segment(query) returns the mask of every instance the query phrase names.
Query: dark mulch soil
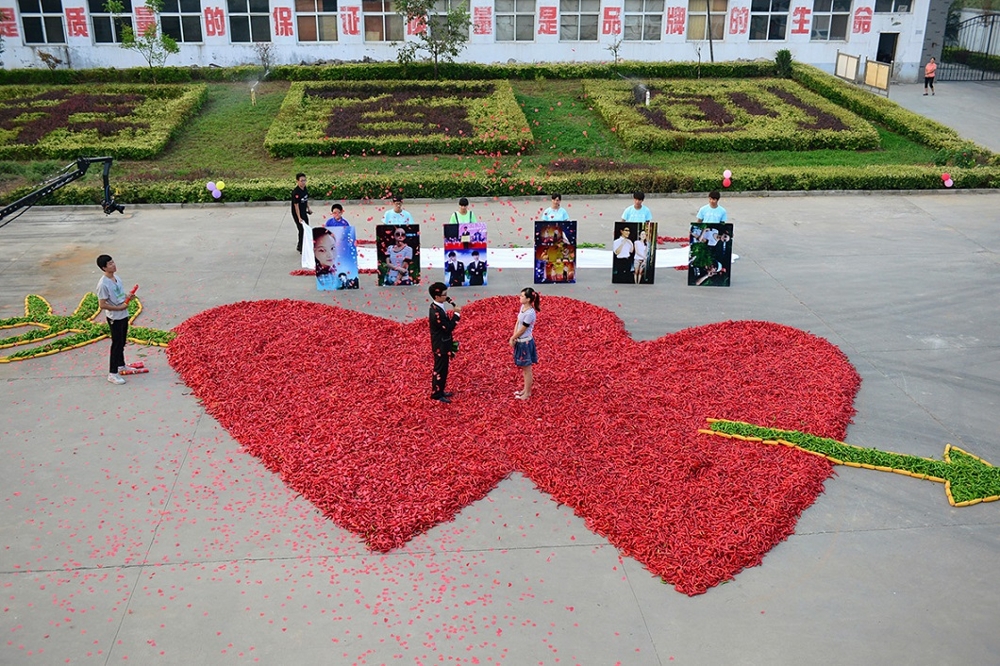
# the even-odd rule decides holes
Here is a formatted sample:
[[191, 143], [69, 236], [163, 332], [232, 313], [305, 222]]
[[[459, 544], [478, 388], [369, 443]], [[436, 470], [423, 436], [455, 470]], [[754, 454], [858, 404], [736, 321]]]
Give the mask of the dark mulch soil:
[[779, 117], [779, 114], [775, 111], [766, 107], [757, 100], [742, 92], [732, 92], [727, 94], [731, 101], [749, 114], [755, 116]]
[[[663, 93], [659, 91], [651, 91], [651, 99], [655, 97], [665, 97], [668, 103], [694, 103], [701, 113], [692, 113], [684, 116], [689, 119], [699, 121], [708, 121], [716, 127], [695, 130], [689, 130], [693, 133], [710, 133], [739, 131], [740, 127], [731, 126], [735, 119], [730, 112], [720, 103], [710, 96], [678, 93]], [[658, 128], [669, 131], [677, 131], [676, 127], [666, 118], [662, 111], [652, 107], [638, 106], [639, 112]]]
[[[100, 137], [112, 136], [124, 129], [148, 128], [148, 124], [131, 122], [122, 119], [132, 114], [136, 108], [145, 101], [145, 96], [136, 94], [105, 95], [77, 93], [66, 90], [49, 90], [34, 96], [21, 98], [0, 108], [0, 128], [7, 130], [20, 129], [13, 144], [33, 145], [52, 131], [64, 127], [70, 131], [77, 132], [88, 129], [96, 129]], [[72, 116], [79, 113], [104, 114], [108, 119], [81, 121], [70, 120]], [[27, 113], [45, 113], [41, 118], [18, 122], [17, 117]], [[39, 106], [36, 102], [57, 102], [51, 105]]]
[[812, 123], [799, 123], [800, 129], [815, 130], [824, 130], [845, 131], [849, 129], [840, 119], [803, 101], [791, 93], [776, 87], [772, 87], [767, 90], [787, 103], [804, 111], [816, 120]]

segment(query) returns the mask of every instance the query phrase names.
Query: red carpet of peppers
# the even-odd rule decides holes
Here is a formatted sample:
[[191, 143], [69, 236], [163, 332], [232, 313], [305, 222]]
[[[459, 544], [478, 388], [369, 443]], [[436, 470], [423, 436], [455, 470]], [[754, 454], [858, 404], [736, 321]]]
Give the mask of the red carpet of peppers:
[[535, 333], [541, 362], [535, 369], [536, 387], [530, 402], [512, 399], [521, 379], [506, 343], [519, 305], [513, 297], [494, 297], [467, 305], [456, 335], [462, 350], [452, 363], [448, 389], [456, 393], [450, 406], [429, 400], [431, 357], [426, 318], [407, 325], [327, 305], [289, 300], [238, 303], [208, 310], [182, 323], [168, 349], [170, 362], [215, 418], [251, 453], [338, 524], [358, 534], [374, 550], [387, 551], [442, 522], [485, 495], [505, 476], [518, 469], [557, 502], [571, 506], [590, 528], [685, 594], [698, 594], [757, 563], [773, 546], [793, 532], [798, 515], [816, 499], [832, 469], [829, 461], [790, 449], [730, 441], [697, 434], [708, 416], [738, 420], [843, 439], [860, 378], [836, 346], [799, 330], [763, 321], [726, 322], [678, 332], [650, 342], [633, 342], [619, 318], [607, 310], [568, 298], [545, 297]]

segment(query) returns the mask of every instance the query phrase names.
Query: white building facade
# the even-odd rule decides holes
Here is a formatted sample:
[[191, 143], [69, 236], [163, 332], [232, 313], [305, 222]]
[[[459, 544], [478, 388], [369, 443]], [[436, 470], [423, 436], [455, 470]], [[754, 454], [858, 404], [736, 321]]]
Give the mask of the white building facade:
[[[610, 48], [617, 43], [620, 59], [644, 61], [697, 61], [772, 58], [779, 49], [790, 49], [794, 59], [832, 72], [838, 51], [894, 63], [895, 77], [902, 81], [917, 80], [927, 55], [940, 55], [941, 37], [926, 35], [929, 8], [939, 0], [471, 0], [469, 41], [459, 60], [474, 62], [605, 62], [613, 59]], [[7, 69], [56, 66], [76, 68], [107, 67], [121, 68], [147, 65], [138, 53], [120, 48], [120, 25], [127, 22], [140, 34], [152, 21], [179, 43], [181, 53], [169, 56], [168, 66], [259, 64], [256, 45], [270, 42], [274, 64], [293, 64], [323, 61], [396, 60], [397, 43], [412, 38], [417, 25], [407, 25], [395, 11], [393, 0], [166, 0], [159, 17], [132, 0], [124, 0], [125, 13], [113, 15], [105, 11], [104, 0], [0, 0], [3, 64]], [[459, 0], [438, 0], [441, 9]]]

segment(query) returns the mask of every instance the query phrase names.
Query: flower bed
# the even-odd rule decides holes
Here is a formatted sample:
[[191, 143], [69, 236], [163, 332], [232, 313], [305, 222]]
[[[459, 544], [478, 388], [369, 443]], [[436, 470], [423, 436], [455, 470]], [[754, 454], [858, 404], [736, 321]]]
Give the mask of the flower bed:
[[264, 146], [274, 157], [357, 154], [375, 155], [422, 154], [426, 153], [517, 152], [526, 150], [534, 139], [508, 81], [464, 82], [298, 82], [292, 84], [278, 115], [267, 133]]
[[76, 158], [86, 155], [109, 155], [120, 158], [148, 159], [160, 154], [186, 120], [199, 109], [207, 94], [206, 85], [175, 86], [153, 85], [96, 85], [84, 87], [56, 86], [0, 86], [0, 159]]
[[623, 81], [586, 81], [584, 87], [596, 110], [629, 149], [642, 151], [667, 150], [735, 151], [837, 149], [876, 149], [880, 145], [878, 132], [865, 120], [792, 82], [778, 79], [760, 79], [751, 81], [707, 80], [696, 81], [654, 80], [649, 82], [649, 106], [636, 102], [630, 85]]

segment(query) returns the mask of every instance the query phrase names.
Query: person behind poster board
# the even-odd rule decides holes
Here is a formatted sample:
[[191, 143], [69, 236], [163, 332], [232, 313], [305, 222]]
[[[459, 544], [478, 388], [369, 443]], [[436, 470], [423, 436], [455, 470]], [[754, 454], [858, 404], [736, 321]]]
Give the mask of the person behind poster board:
[[[409, 276], [409, 263], [413, 257], [413, 248], [406, 243], [407, 234], [405, 228], [398, 227], [393, 231], [394, 244], [386, 249], [388, 269], [385, 278], [385, 285], [394, 285], [401, 284], [400, 279]], [[403, 263], [404, 259], [408, 262], [405, 267]]]
[[480, 260], [480, 252], [474, 249], [471, 254], [471, 261], [467, 268], [470, 286], [484, 286], [487, 269], [487, 262]]
[[538, 362], [536, 343], [533, 337], [533, 331], [537, 318], [537, 314], [540, 310], [540, 295], [533, 288], [527, 287], [520, 292], [520, 308], [513, 332], [508, 344], [513, 348], [515, 366], [522, 368], [523, 380], [523, 389], [514, 392], [514, 398], [527, 401], [530, 397], [533, 383], [532, 366]]
[[459, 208], [457, 212], [453, 212], [450, 219], [450, 224], [469, 224], [477, 222], [474, 211], [469, 210], [469, 200], [465, 197], [461, 197], [458, 202]]
[[[457, 352], [452, 333], [460, 320], [461, 309], [448, 297], [448, 286], [441, 282], [435, 282], [429, 288], [429, 293], [433, 301], [430, 306], [429, 317], [430, 340], [434, 360], [431, 399], [450, 404], [452, 394], [446, 390], [450, 359]], [[450, 315], [445, 309], [445, 303], [450, 303], [454, 310]]]
[[727, 222], [727, 212], [719, 203], [721, 196], [718, 191], [713, 190], [708, 194], [709, 203], [701, 207], [697, 215], [697, 224], [710, 224]]
[[551, 196], [551, 206], [544, 211], [541, 219], [545, 221], [569, 221], [568, 211], [561, 207], [562, 194], [553, 193]]
[[639, 284], [642, 278], [642, 275], [646, 268], [646, 264], [648, 252], [648, 235], [646, 229], [642, 229], [639, 234], [639, 238], [634, 243], [634, 258], [633, 262], [634, 278], [635, 284]]
[[454, 250], [447, 253], [448, 259], [445, 265], [445, 271], [448, 276], [448, 283], [450, 287], [457, 286], [463, 286], [465, 282], [465, 264], [457, 259], [457, 254]]
[[414, 223], [413, 219], [410, 213], [403, 209], [403, 199], [401, 195], [394, 195], [392, 199], [392, 209], [386, 210], [383, 216], [383, 224], [399, 226], [402, 225], [409, 225]]
[[125, 379], [121, 376], [126, 367], [124, 351], [127, 340], [129, 323], [128, 297], [120, 277], [116, 275], [116, 264], [110, 255], [102, 254], [96, 258], [96, 264], [103, 274], [97, 285], [96, 291], [99, 301], [99, 307], [105, 312], [110, 331], [111, 340], [108, 381], [117, 385], [126, 384]]
[[625, 209], [622, 214], [622, 222], [645, 223], [652, 221], [652, 215], [650, 209], [644, 205], [645, 193], [638, 191], [633, 194], [633, 204]]
[[614, 240], [613, 245], [613, 281], [618, 282], [629, 281], [626, 276], [630, 276], [633, 271], [633, 261], [634, 245], [630, 237], [631, 229], [627, 226], [621, 226], [619, 233], [619, 237]]
[[303, 244], [305, 228], [309, 227], [308, 216], [312, 214], [309, 204], [307, 185], [307, 178], [305, 174], [300, 172], [296, 174], [296, 186], [293, 190], [291, 196], [291, 206], [293, 223], [296, 225], [298, 237], [296, 251], [301, 253], [303, 249]]
[[338, 203], [334, 203], [331, 207], [331, 215], [326, 221], [324, 226], [330, 228], [344, 226], [350, 226], [349, 222], [343, 215], [343, 206]]

